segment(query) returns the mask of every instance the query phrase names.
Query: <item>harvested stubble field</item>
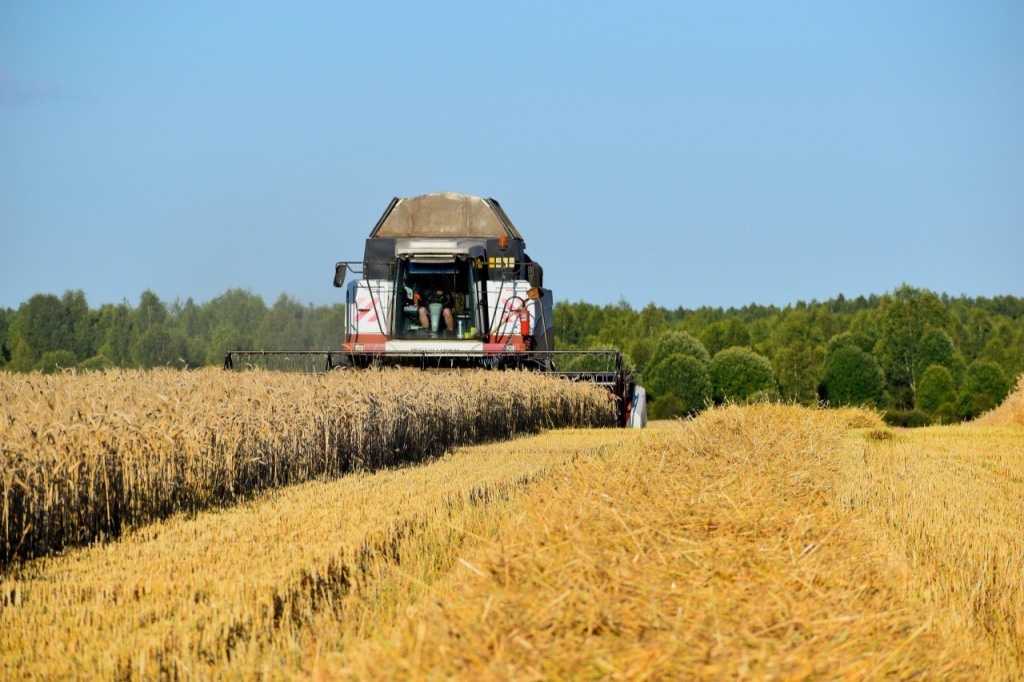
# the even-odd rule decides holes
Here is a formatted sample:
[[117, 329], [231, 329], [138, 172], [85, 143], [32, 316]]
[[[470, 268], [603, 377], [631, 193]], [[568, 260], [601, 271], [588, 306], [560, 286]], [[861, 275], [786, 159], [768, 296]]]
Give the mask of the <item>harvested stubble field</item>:
[[516, 679], [858, 678], [1019, 679], [1024, 673], [1024, 508], [1024, 430], [1018, 426], [959, 426], [895, 432], [871, 413], [763, 405], [709, 410], [696, 420], [656, 424], [645, 432], [583, 429], [555, 431], [494, 444], [458, 449], [427, 464], [271, 490], [233, 507], [162, 520], [128, 533], [118, 541], [13, 565], [0, 580], [0, 677], [29, 676], [377, 679], [413, 678]]

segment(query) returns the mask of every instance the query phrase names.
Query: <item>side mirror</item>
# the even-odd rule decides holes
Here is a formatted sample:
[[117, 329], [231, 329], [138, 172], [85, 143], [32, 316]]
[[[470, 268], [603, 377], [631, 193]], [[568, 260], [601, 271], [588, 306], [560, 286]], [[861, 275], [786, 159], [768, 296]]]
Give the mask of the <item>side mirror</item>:
[[340, 262], [336, 264], [336, 269], [334, 279], [333, 286], [340, 289], [344, 284], [346, 273], [348, 266], [344, 263]]

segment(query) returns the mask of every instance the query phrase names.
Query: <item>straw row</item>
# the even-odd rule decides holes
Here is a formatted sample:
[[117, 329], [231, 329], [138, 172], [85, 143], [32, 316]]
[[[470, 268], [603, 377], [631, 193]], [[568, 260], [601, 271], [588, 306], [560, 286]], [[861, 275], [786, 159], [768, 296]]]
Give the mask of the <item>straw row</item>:
[[[1021, 431], [961, 426], [893, 433], [871, 412], [816, 410], [781, 405], [711, 408], [692, 421], [656, 423], [635, 442], [607, 448], [531, 485], [514, 514], [484, 542], [463, 552], [447, 576], [431, 585], [430, 593], [399, 609], [395, 625], [343, 647], [337, 657], [309, 656], [301, 668], [322, 679], [883, 679], [1024, 679], [1024, 558], [1020, 545], [1022, 476]], [[328, 626], [345, 627], [330, 620], [300, 641], [307, 651], [332, 639]]]

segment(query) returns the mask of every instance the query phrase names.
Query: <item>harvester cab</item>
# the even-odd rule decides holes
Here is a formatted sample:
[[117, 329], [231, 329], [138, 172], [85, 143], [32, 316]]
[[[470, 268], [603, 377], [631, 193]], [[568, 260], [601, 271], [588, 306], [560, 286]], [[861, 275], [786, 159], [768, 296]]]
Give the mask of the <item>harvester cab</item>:
[[346, 289], [347, 313], [344, 348], [356, 365], [374, 361], [433, 356], [454, 360], [497, 358], [508, 353], [554, 350], [553, 299], [550, 291], [543, 288], [543, 269], [526, 254], [524, 240], [495, 200], [450, 193], [440, 193], [392, 201], [366, 241], [363, 261], [337, 263], [335, 286], [341, 285], [344, 273], [360, 265], [362, 277], [348, 282]]

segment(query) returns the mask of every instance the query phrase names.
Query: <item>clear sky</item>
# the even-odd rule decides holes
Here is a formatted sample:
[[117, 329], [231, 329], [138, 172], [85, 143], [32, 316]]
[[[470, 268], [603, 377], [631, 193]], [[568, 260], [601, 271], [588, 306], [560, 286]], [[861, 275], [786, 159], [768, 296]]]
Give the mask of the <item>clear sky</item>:
[[208, 300], [235, 286], [249, 289], [272, 303], [282, 292], [316, 305], [344, 300], [331, 285], [334, 261], [361, 259], [364, 239], [392, 198], [447, 190], [495, 197], [520, 229], [557, 300], [695, 307], [779, 304], [890, 291], [904, 282], [942, 292], [980, 296], [1024, 293], [1024, 4], [1018, 0], [945, 2], [537, 2], [518, 3], [0, 2], [0, 306], [15, 308], [35, 293], [83, 289], [91, 306], [137, 299], [148, 288], [164, 299]]

